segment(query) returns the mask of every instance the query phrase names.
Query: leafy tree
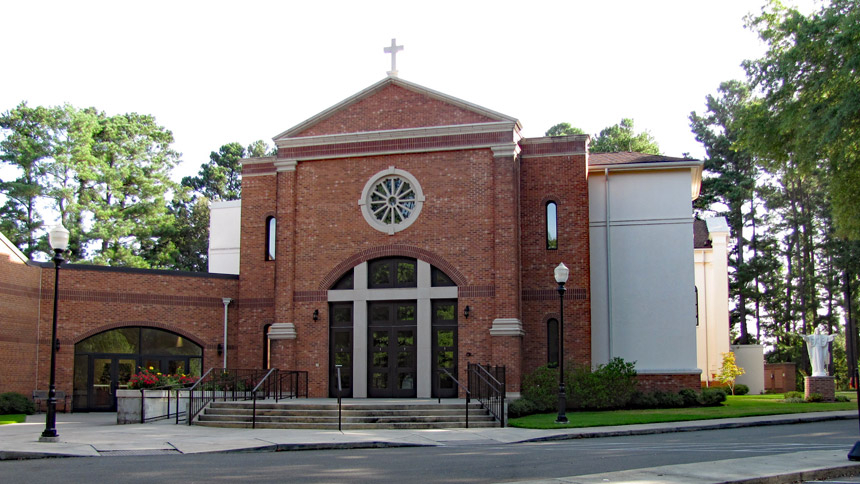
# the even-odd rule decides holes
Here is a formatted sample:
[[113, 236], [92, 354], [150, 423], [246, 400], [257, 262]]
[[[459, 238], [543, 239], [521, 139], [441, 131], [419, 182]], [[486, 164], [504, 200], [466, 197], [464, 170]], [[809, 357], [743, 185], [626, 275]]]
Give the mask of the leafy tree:
[[[221, 201], [236, 200], [241, 197], [241, 165], [240, 161], [245, 155], [245, 149], [238, 142], [233, 142], [221, 146], [218, 151], [211, 152], [209, 163], [202, 165], [197, 177], [183, 177], [182, 185], [190, 188], [199, 194], [213, 201]], [[257, 151], [260, 149], [260, 144], [253, 144], [249, 147]]]
[[734, 396], [735, 379], [739, 376], [743, 375], [746, 371], [742, 368], [737, 366], [735, 356], [733, 352], [722, 353], [723, 358], [721, 368], [717, 375], [717, 380], [729, 386], [732, 392]]
[[572, 135], [587, 134], [579, 128], [571, 126], [568, 122], [563, 122], [555, 125], [550, 128], [546, 131], [545, 136], [567, 136]]
[[636, 134], [634, 130], [634, 120], [627, 118], [623, 118], [620, 123], [603, 129], [600, 133], [593, 137], [590, 148], [591, 153], [608, 152], [620, 152], [624, 151], [654, 154], [660, 154], [659, 146], [648, 131], [644, 131], [640, 133]]
[[207, 272], [208, 266], [209, 216], [210, 212], [209, 201], [206, 197], [196, 197], [185, 187], [180, 187], [168, 208], [168, 213], [173, 219], [173, 223], [158, 228], [157, 235], [159, 249], [155, 251], [167, 255], [165, 264], [174, 269], [198, 272]]
[[252, 158], [258, 157], [273, 156], [277, 156], [277, 147], [272, 148], [270, 149], [267, 143], [262, 140], [257, 140], [250, 144], [246, 149], [247, 157]]
[[11, 180], [0, 180], [0, 191], [7, 199], [0, 209], [0, 229], [29, 257], [37, 248], [37, 231], [41, 228], [43, 221], [37, 209], [37, 204], [44, 192], [42, 183], [46, 170], [46, 164], [53, 154], [54, 132], [57, 126], [57, 109], [40, 107], [31, 108], [24, 101], [14, 109], [0, 115], [0, 127], [5, 135], [0, 143], [0, 161], [17, 169], [18, 177]]
[[77, 165], [82, 208], [92, 217], [91, 227], [86, 230], [87, 241], [98, 248], [92, 260], [97, 263], [116, 266], [147, 267], [167, 267], [161, 255], [153, 249], [158, 246], [154, 236], [157, 227], [170, 224], [172, 220], [167, 211], [166, 197], [174, 185], [169, 174], [178, 161], [178, 154], [169, 147], [173, 140], [172, 133], [157, 124], [152, 116], [133, 113], [109, 117], [91, 108], [84, 112], [98, 121], [87, 163]]
[[703, 116], [693, 112], [690, 116], [692, 130], [698, 140], [705, 148], [707, 157], [704, 163], [705, 176], [702, 181], [701, 195], [694, 205], [699, 208], [710, 209], [718, 204], [727, 208], [716, 212], [727, 219], [734, 242], [730, 257], [730, 296], [736, 303], [732, 315], [733, 323], [739, 330], [741, 343], [749, 343], [747, 324], [747, 304], [752, 292], [752, 283], [756, 275], [746, 259], [749, 240], [745, 239], [744, 230], [753, 216], [752, 206], [757, 175], [755, 160], [749, 152], [736, 148], [738, 130], [735, 120], [750, 102], [750, 92], [748, 86], [736, 81], [731, 81], [720, 84], [718, 97], [710, 95], [706, 99], [707, 111]]
[[779, 162], [790, 164], [807, 173], [820, 165], [830, 172], [832, 182], [828, 189], [832, 200], [834, 220], [839, 233], [856, 239], [860, 238], [860, 192], [856, 188], [860, 183], [860, 74], [860, 11], [857, 0], [834, 0], [809, 16], [805, 16], [795, 9], [785, 7], [777, 0], [771, 0], [759, 16], [748, 18], [748, 26], [755, 30], [769, 47], [763, 58], [743, 64], [753, 88], [764, 93], [755, 120], [745, 128], [749, 131], [748, 146], [761, 155]]

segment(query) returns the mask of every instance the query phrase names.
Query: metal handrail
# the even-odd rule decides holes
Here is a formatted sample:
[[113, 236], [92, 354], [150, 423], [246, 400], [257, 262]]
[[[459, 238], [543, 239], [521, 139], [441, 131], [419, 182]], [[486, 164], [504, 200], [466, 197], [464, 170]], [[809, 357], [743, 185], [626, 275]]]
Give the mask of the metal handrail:
[[252, 429], [256, 429], [256, 414], [257, 392], [260, 391], [260, 387], [265, 385], [265, 391], [264, 389], [265, 398], [267, 398], [271, 392], [271, 382], [268, 378], [273, 374], [277, 375], [278, 371], [276, 368], [271, 368], [265, 375], [252, 391]]
[[341, 371], [342, 365], [336, 365], [337, 377], [337, 391], [338, 413], [338, 430], [341, 431], [342, 421], [342, 388]]
[[[171, 416], [175, 416], [177, 425], [178, 424], [180, 416], [185, 415], [185, 412], [180, 412], [179, 407], [180, 400], [179, 391], [187, 388], [179, 385], [165, 385], [165, 386], [146, 388], [140, 388], [141, 397], [140, 400], [140, 423], [142, 424], [148, 422], [171, 418]], [[167, 390], [167, 414], [148, 417], [146, 416], [145, 405], [145, 390]], [[171, 392], [175, 392], [175, 406], [174, 404], [175, 413], [171, 413], [170, 408]]]
[[476, 396], [476, 398], [481, 404], [485, 408], [499, 421], [503, 428], [505, 425], [505, 397], [506, 391], [505, 376], [505, 367], [502, 366], [492, 367], [485, 367], [479, 364], [468, 363], [469, 387]]
[[[205, 395], [202, 391], [203, 386], [202, 384], [209, 376], [213, 369], [211, 368], [193, 384], [189, 390], [188, 409], [186, 413], [187, 417], [187, 424], [190, 425], [199, 412], [210, 402], [214, 399], [214, 393], [211, 399], [206, 400]], [[201, 391], [201, 399], [195, 399], [194, 397], [195, 391]]]
[[287, 398], [308, 398], [308, 371], [288, 370], [286, 371], [279, 371], [279, 375], [277, 381], [277, 389], [275, 392], [275, 400], [277, 403], [280, 399]]
[[[448, 369], [444, 368], [440, 368], [438, 372], [447, 374], [466, 394], [465, 419], [466, 428], [469, 428], [469, 408], [471, 397], [471, 392], [468, 388], [461, 384]], [[438, 403], [441, 403], [441, 396], [437, 394]]]
[[248, 400], [253, 398], [251, 390], [259, 383], [268, 370], [256, 369], [240, 369], [211, 368], [190, 388], [187, 417], [187, 422], [189, 426], [207, 404], [220, 398], [224, 401]]

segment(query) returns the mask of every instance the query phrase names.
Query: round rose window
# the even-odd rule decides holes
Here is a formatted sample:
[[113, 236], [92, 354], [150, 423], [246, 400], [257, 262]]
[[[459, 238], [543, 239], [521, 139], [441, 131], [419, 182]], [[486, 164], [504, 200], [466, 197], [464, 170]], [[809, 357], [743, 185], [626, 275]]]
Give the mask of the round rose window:
[[376, 229], [391, 234], [403, 230], [413, 223], [420, 213], [424, 200], [423, 191], [415, 178], [407, 172], [391, 167], [374, 175], [365, 186], [359, 203], [366, 221]]

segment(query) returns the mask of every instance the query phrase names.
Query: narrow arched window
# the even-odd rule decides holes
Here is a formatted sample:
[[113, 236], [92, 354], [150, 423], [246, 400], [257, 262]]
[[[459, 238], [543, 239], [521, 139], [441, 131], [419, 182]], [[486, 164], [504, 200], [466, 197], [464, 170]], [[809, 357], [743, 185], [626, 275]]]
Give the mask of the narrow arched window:
[[558, 340], [559, 332], [559, 324], [557, 319], [552, 318], [547, 321], [547, 365], [550, 367], [557, 367], [559, 362], [558, 356], [559, 354], [559, 338]]
[[558, 249], [557, 211], [557, 204], [552, 201], [546, 203], [546, 250], [554, 250]]
[[266, 219], [266, 245], [265, 260], [275, 260], [276, 248], [276, 217], [271, 216]]

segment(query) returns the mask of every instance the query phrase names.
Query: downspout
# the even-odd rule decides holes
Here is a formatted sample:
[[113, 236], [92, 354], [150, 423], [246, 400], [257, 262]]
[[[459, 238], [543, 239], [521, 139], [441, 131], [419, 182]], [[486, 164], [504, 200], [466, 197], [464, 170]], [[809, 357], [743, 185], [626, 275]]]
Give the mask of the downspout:
[[610, 223], [610, 202], [609, 169], [605, 167], [604, 172], [605, 191], [604, 189], [605, 207], [606, 229], [605, 236], [606, 267], [607, 313], [607, 330], [608, 362], [612, 359], [613, 352], [612, 341], [612, 294], [611, 290], [612, 286], [611, 254]]
[[227, 367], [227, 362], [228, 325], [228, 307], [232, 300], [231, 298], [221, 298], [224, 305], [224, 321], [223, 344], [223, 367], [226, 371]]
[[[709, 272], [706, 257], [705, 259], [706, 251], [702, 250], [702, 260], [703, 268], [702, 272], [703, 276], [704, 302], [704, 310], [705, 320], [704, 328], [706, 349], [705, 347], [706, 359], [705, 365], [706, 367], [706, 387], [710, 387], [711, 362], [710, 357], [710, 330], [714, 324], [710, 324], [710, 315], [708, 309], [708, 301], [709, 297], [708, 286], [708, 279], [713, 271], [713, 267], [712, 266]], [[712, 250], [712, 262], [713, 260], [713, 248]]]

